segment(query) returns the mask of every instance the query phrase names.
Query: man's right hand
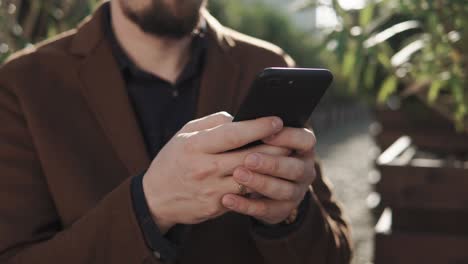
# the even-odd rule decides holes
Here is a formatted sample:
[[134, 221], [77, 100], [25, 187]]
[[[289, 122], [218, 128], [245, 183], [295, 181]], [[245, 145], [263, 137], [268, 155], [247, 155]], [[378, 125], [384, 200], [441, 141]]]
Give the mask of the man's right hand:
[[268, 117], [255, 120], [232, 123], [232, 116], [224, 112], [220, 112], [188, 123], [167, 143], [154, 160], [143, 179], [144, 192], [151, 212], [155, 221], [163, 233], [167, 232], [174, 224], [196, 224], [223, 215], [227, 210], [221, 203], [222, 196], [228, 193], [238, 193], [239, 185], [230, 177], [236, 168], [243, 165], [245, 157], [249, 154], [259, 152], [272, 155], [287, 155], [288, 149], [264, 145], [248, 149], [232, 151], [252, 142], [267, 138], [281, 131], [283, 127], [281, 119], [274, 117]]

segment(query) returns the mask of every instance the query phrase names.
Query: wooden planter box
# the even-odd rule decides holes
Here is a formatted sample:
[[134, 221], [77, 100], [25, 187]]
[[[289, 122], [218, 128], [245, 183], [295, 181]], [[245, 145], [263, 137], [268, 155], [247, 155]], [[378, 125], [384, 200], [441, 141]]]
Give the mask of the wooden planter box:
[[416, 98], [406, 99], [401, 108], [396, 110], [392, 110], [385, 108], [379, 108], [375, 110], [375, 117], [381, 128], [371, 131], [374, 136], [376, 142], [382, 149], [386, 149], [401, 136], [406, 135], [411, 137], [415, 145], [427, 150], [443, 153], [468, 153], [468, 133], [457, 133], [452, 122], [441, 115]]
[[399, 129], [383, 129], [379, 132], [375, 133], [373, 136], [376, 143], [380, 148], [384, 149], [388, 147], [396, 140], [403, 135], [407, 135], [411, 136], [416, 146], [429, 150], [441, 153], [466, 153], [468, 149], [468, 135], [464, 134], [458, 134], [452, 131], [445, 131], [447, 130], [440, 131], [430, 128], [418, 127]]
[[418, 152], [413, 146], [409, 137], [401, 137], [377, 159], [376, 165], [380, 172], [380, 180], [376, 185], [376, 190], [381, 196], [381, 207], [390, 207], [393, 212], [393, 230], [400, 232], [428, 232], [442, 234], [468, 235], [468, 163], [454, 160], [450, 161], [434, 158], [418, 158]]
[[392, 211], [392, 229], [399, 232], [429, 232], [434, 234], [455, 235], [459, 235], [468, 236], [468, 210], [459, 211], [457, 210], [429, 210], [398, 208], [394, 208]]
[[442, 159], [430, 158], [418, 158], [418, 151], [412, 146], [410, 137], [402, 137], [383, 153], [378, 159], [376, 165], [381, 174], [381, 179], [376, 185], [376, 189], [380, 194], [384, 205], [394, 208], [403, 208], [434, 210], [468, 210], [468, 162], [464, 161], [449, 161]]
[[393, 230], [392, 215], [390, 210], [386, 208], [376, 227], [375, 248], [374, 264], [413, 264], [417, 263], [434, 264], [468, 263], [468, 237], [452, 235], [446, 235], [415, 232], [401, 232]]

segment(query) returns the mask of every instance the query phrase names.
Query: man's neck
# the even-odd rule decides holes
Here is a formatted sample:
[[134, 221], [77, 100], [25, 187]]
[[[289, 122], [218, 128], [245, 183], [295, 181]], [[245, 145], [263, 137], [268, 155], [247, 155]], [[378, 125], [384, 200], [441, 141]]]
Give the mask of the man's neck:
[[189, 60], [191, 51], [190, 47], [192, 39], [191, 35], [181, 39], [160, 38], [144, 32], [134, 23], [124, 15], [120, 6], [118, 6], [118, 1], [111, 1], [112, 25], [117, 39], [124, 50], [131, 60], [139, 67], [144, 70], [170, 82], [175, 83], [178, 77]]

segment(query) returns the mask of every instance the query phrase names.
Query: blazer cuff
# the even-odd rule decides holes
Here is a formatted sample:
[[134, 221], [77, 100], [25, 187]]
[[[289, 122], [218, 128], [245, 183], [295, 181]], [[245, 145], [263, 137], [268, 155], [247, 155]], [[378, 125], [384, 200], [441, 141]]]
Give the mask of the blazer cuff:
[[255, 234], [265, 239], [279, 239], [284, 238], [298, 230], [303, 224], [305, 218], [307, 214], [312, 213], [310, 205], [312, 201], [310, 191], [308, 191], [300, 204], [298, 208], [298, 215], [294, 223], [290, 224], [284, 224], [282, 223], [274, 225], [267, 225], [251, 217], [252, 225], [252, 229]]
[[327, 253], [330, 249], [330, 240], [334, 239], [334, 234], [330, 231], [330, 227], [327, 218], [326, 212], [322, 209], [322, 205], [314, 193], [310, 191], [309, 206], [304, 215], [301, 223], [298, 228], [292, 231], [288, 235], [278, 238], [270, 239], [254, 232], [252, 235], [257, 247], [267, 263], [308, 263], [312, 258], [317, 263], [328, 263], [326, 260]]
[[178, 246], [175, 242], [169, 240], [160, 232], [159, 228], [153, 219], [149, 209], [143, 189], [143, 181], [144, 172], [138, 176], [133, 178], [131, 184], [131, 193], [133, 206], [137, 220], [144, 237], [147, 246], [153, 253], [156, 258], [164, 262], [175, 263], [177, 258]]

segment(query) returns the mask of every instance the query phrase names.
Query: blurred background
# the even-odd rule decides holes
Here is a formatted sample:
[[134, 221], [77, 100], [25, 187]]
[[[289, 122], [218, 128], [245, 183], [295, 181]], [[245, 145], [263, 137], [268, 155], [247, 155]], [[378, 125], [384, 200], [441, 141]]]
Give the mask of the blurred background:
[[[250, 35], [275, 43], [291, 55], [301, 67], [329, 67], [337, 77], [334, 85], [314, 114], [311, 121], [318, 137], [318, 152], [323, 162], [325, 172], [330, 178], [352, 224], [355, 249], [354, 263], [468, 263], [466, 249], [468, 245], [468, 182], [467, 83], [468, 63], [468, 1], [462, 0], [209, 0], [209, 11], [225, 25]], [[19, 49], [25, 48], [74, 27], [99, 4], [97, 0], [0, 0], [0, 62]]]

